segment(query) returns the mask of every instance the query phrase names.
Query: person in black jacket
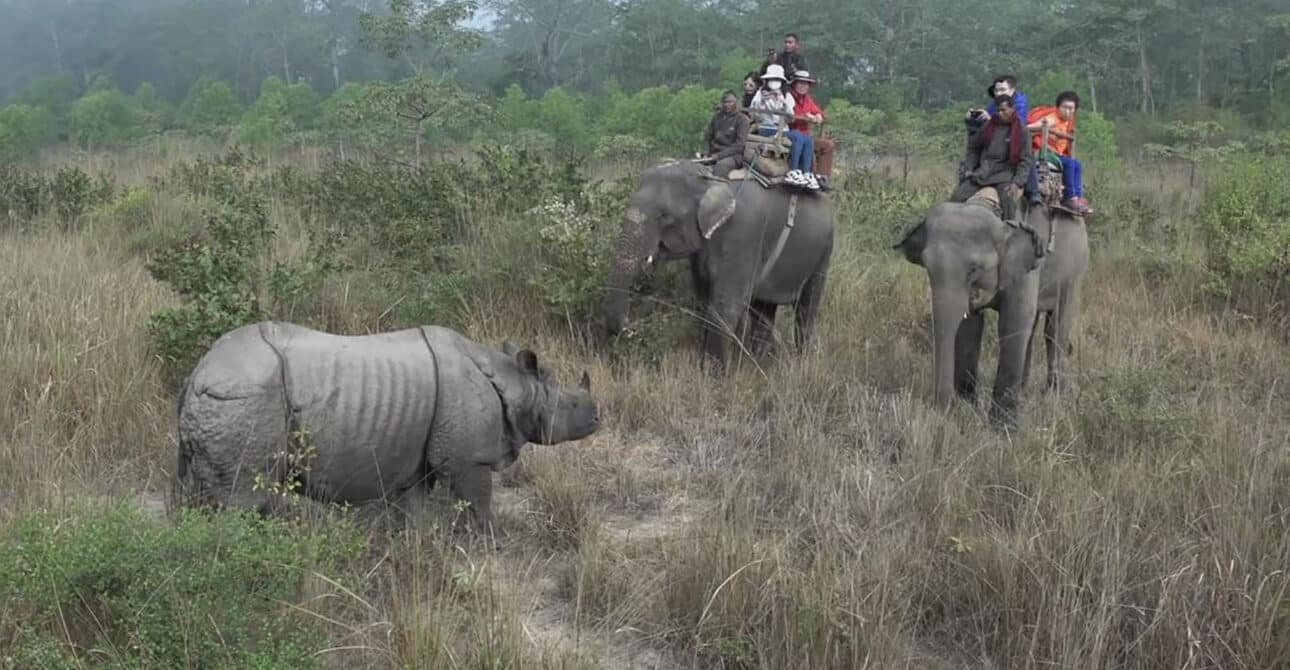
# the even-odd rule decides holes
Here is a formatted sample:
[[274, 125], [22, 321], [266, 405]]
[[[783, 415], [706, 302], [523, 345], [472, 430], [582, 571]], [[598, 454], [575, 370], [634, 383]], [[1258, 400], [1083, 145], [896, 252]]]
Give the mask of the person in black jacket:
[[1034, 158], [1031, 142], [1025, 127], [1025, 121], [1017, 117], [1016, 102], [1011, 95], [998, 95], [995, 100], [998, 110], [981, 129], [974, 132], [968, 144], [964, 160], [960, 166], [960, 183], [950, 198], [950, 202], [965, 202], [982, 187], [989, 186], [997, 187], [1003, 221], [1019, 222], [1021, 215], [1020, 201]]
[[764, 75], [768, 66], [774, 64], [778, 64], [784, 69], [785, 75], [791, 80], [795, 71], [808, 69], [805, 57], [801, 53], [801, 41], [795, 33], [789, 33], [785, 35], [783, 52], [776, 54], [772, 48], [768, 53], [766, 60], [763, 64], [759, 74]]
[[713, 174], [724, 179], [733, 170], [743, 166], [743, 156], [746, 138], [750, 129], [750, 122], [747, 116], [739, 112], [738, 98], [733, 91], [728, 90], [723, 93], [721, 106], [711, 119], [705, 137], [708, 144], [708, 155], [705, 162], [713, 162]]

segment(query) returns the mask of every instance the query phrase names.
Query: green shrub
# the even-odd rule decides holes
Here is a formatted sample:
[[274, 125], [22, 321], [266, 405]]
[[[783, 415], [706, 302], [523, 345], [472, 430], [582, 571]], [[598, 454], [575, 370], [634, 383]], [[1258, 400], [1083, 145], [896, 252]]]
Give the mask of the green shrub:
[[600, 301], [612, 236], [605, 231], [601, 219], [578, 209], [576, 205], [553, 195], [528, 213], [538, 233], [538, 261], [530, 265], [532, 272], [528, 283], [539, 290], [547, 306], [558, 317], [573, 317], [580, 320], [590, 315]]
[[9, 165], [0, 164], [0, 214], [4, 215], [7, 222], [11, 225], [24, 223], [36, 217], [47, 209], [48, 197], [47, 179], [39, 173], [28, 172]]
[[1290, 162], [1283, 158], [1242, 157], [1223, 160], [1214, 166], [1210, 184], [1200, 210], [1200, 214], [1209, 253], [1209, 266], [1214, 275], [1211, 288], [1228, 295], [1237, 285], [1251, 285], [1276, 291], [1284, 288], [1290, 265], [1290, 195], [1286, 188], [1290, 175]]
[[342, 520], [305, 529], [247, 514], [207, 514], [184, 509], [174, 527], [147, 517], [127, 500], [109, 507], [94, 507], [70, 517], [48, 513], [34, 514], [12, 525], [0, 537], [0, 643], [5, 667], [76, 668], [89, 662], [95, 667], [127, 668], [132, 667], [322, 667], [324, 657], [314, 653], [326, 644], [326, 632], [319, 617], [292, 607], [307, 598], [311, 571], [345, 583], [344, 569], [362, 556], [363, 538], [353, 525]]
[[16, 102], [34, 107], [47, 109], [59, 123], [64, 119], [81, 93], [80, 85], [74, 75], [68, 73], [33, 79], [18, 97]]
[[50, 175], [0, 165], [0, 213], [12, 224], [28, 223], [45, 214], [54, 213], [65, 228], [73, 225], [89, 210], [112, 199], [115, 192], [114, 183], [103, 174], [94, 179], [77, 167], [62, 167]]
[[81, 98], [72, 107], [68, 118], [70, 138], [82, 147], [93, 148], [123, 142], [137, 137], [143, 129], [141, 123], [142, 118], [133, 100], [116, 89], [94, 91]]
[[180, 307], [160, 310], [151, 316], [146, 326], [155, 351], [168, 364], [167, 379], [173, 384], [220, 335], [232, 329], [267, 318], [293, 319], [297, 305], [315, 293], [327, 277], [342, 267], [337, 253], [341, 237], [325, 226], [309, 230], [309, 248], [305, 256], [288, 264], [271, 258], [270, 247], [277, 231], [269, 212], [267, 183], [248, 176], [246, 168], [259, 162], [237, 151], [215, 160], [200, 160], [191, 165], [181, 165], [173, 170], [169, 182], [181, 185], [189, 195], [209, 200], [204, 229], [178, 245], [163, 250], [149, 260], [146, 267], [155, 279], [166, 283], [188, 301]]
[[234, 125], [242, 113], [242, 108], [231, 86], [226, 82], [203, 76], [191, 86], [188, 94], [180, 106], [178, 114], [182, 125], [190, 131], [207, 133], [216, 132]]
[[0, 159], [15, 159], [29, 156], [56, 137], [56, 120], [52, 113], [44, 108], [21, 104], [13, 104], [0, 110]]

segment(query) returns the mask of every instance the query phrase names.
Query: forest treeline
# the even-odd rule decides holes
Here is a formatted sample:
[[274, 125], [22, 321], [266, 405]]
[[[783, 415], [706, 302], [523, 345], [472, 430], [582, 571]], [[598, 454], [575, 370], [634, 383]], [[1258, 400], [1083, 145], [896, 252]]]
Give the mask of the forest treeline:
[[[1084, 108], [1136, 128], [1161, 127], [1160, 120], [1215, 121], [1228, 132], [1283, 127], [1290, 123], [1290, 9], [1277, 0], [1239, 0], [1219, 5], [1199, 1], [1073, 0], [1069, 2], [834, 0], [277, 0], [1, 0], [0, 13], [0, 143], [10, 155], [59, 137], [90, 146], [163, 129], [229, 129], [248, 141], [281, 134], [284, 118], [296, 129], [351, 128], [383, 107], [392, 119], [411, 122], [419, 139], [481, 123], [480, 105], [520, 112], [516, 100], [553, 100], [526, 116], [519, 126], [535, 126], [560, 146], [594, 148], [604, 135], [677, 113], [706, 115], [698, 102], [663, 94], [733, 88], [789, 30], [800, 35], [810, 70], [820, 78], [819, 99], [850, 114], [852, 109], [881, 110], [889, 120], [902, 111], [947, 112], [981, 100], [992, 75], [1011, 71], [1039, 105], [1061, 88], [1072, 87], [1084, 98]], [[384, 83], [419, 80], [421, 105], [408, 103], [408, 90], [381, 89]], [[627, 119], [623, 96], [635, 103], [664, 104]], [[343, 112], [369, 90], [366, 112]], [[673, 143], [633, 131], [647, 143]], [[685, 119], [685, 142], [695, 139]]]

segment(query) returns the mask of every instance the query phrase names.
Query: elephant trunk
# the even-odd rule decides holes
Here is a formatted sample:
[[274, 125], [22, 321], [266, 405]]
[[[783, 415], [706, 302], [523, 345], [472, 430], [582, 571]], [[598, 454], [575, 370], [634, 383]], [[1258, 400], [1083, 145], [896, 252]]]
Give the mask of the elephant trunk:
[[956, 351], [956, 336], [969, 308], [969, 298], [967, 288], [959, 283], [949, 281], [932, 284], [932, 308], [934, 391], [935, 406], [942, 410], [948, 409], [954, 397], [954, 378]]
[[611, 336], [620, 333], [626, 326], [631, 284], [644, 266], [650, 265], [654, 260], [652, 256], [658, 245], [657, 235], [652, 232], [645, 215], [639, 207], [631, 206], [625, 215], [608, 279], [603, 312], [607, 331]]

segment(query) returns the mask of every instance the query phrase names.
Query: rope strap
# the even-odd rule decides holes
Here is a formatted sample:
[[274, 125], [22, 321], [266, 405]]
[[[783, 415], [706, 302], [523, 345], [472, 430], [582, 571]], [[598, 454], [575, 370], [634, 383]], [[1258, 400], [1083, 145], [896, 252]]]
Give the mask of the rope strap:
[[776, 245], [766, 263], [763, 267], [757, 279], [755, 285], [759, 285], [766, 278], [781, 254], [786, 243], [787, 239], [795, 225], [795, 216], [799, 194], [793, 193], [790, 198], [789, 206], [786, 225], [777, 240]]

